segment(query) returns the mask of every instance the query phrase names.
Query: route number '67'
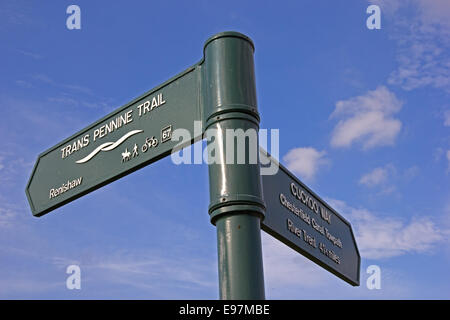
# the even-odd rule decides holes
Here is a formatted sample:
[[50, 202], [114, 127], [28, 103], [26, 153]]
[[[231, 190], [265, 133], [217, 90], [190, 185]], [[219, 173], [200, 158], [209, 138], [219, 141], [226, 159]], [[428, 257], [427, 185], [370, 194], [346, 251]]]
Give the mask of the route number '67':
[[172, 126], [170, 125], [166, 127], [164, 127], [161, 131], [161, 143], [163, 143], [167, 141], [171, 140], [172, 136]]

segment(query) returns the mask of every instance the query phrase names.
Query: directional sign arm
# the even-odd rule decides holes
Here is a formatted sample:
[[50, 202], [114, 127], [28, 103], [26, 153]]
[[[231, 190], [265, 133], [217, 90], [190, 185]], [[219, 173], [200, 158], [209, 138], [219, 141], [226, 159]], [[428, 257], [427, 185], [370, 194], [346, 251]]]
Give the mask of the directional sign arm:
[[359, 286], [360, 268], [360, 256], [350, 223], [328, 204], [302, 182], [292, 173], [275, 159], [262, 150], [260, 154], [262, 163], [269, 164], [269, 166], [279, 166], [279, 169], [275, 175], [262, 175], [264, 197], [266, 208], [266, 215], [260, 227], [267, 233], [335, 275], [354, 286]]
[[[173, 151], [189, 145], [202, 136], [202, 129], [194, 129], [195, 121], [202, 121], [200, 92], [201, 82], [201, 61], [160, 85], [149, 91], [39, 155], [26, 188], [26, 193], [33, 215], [41, 216], [59, 207], [168, 155]], [[172, 133], [177, 129], [185, 129], [191, 136], [185, 141], [172, 141]]]

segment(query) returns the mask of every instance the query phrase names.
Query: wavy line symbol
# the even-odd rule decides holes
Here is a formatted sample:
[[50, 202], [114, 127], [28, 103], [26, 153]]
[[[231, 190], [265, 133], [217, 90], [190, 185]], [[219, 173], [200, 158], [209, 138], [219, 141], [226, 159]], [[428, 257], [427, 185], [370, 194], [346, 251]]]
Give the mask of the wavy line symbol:
[[102, 144], [96, 148], [89, 154], [85, 157], [75, 162], [80, 164], [86, 162], [93, 158], [95, 155], [102, 151], [110, 151], [114, 149], [124, 142], [127, 139], [132, 136], [141, 132], [143, 132], [143, 130], [132, 130], [123, 136], [115, 142], [107, 142]]

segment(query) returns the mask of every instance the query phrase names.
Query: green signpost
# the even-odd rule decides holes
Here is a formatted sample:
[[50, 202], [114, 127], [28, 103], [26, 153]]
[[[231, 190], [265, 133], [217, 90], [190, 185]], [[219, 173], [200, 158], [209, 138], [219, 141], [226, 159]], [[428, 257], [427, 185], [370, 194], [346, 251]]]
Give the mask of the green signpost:
[[[208, 147], [215, 143], [223, 157], [230, 152], [236, 157], [251, 159], [253, 150], [259, 150], [257, 138], [254, 146], [249, 142], [239, 149], [236, 143], [230, 145], [223, 140], [229, 130], [237, 130], [258, 132], [260, 117], [257, 108], [253, 55], [255, 46], [248, 37], [236, 32], [224, 32], [216, 35], [207, 40], [204, 47], [204, 57], [200, 62], [39, 155], [26, 188], [26, 192], [33, 215], [41, 216], [67, 203], [164, 157], [203, 138], [209, 130], [216, 132], [219, 141], [208, 140]], [[283, 167], [275, 174], [261, 177], [260, 162], [219, 162], [209, 161], [210, 215], [212, 224], [216, 226], [218, 247], [220, 299], [265, 299], [260, 229], [262, 229], [351, 284], [359, 286], [359, 255], [350, 225], [338, 214]], [[187, 130], [190, 140], [180, 143], [172, 136], [177, 129]]]

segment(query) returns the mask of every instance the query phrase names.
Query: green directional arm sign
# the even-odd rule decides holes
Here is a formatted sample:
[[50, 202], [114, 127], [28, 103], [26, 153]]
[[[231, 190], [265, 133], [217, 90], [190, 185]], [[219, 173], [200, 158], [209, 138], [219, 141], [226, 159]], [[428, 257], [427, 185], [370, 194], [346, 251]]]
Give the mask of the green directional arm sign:
[[200, 100], [201, 65], [197, 64], [120, 108], [60, 143], [39, 155], [26, 188], [26, 193], [34, 216], [42, 216], [48, 212], [170, 154], [179, 143], [171, 138], [175, 129], [187, 129], [192, 139], [187, 143], [191, 143], [202, 136], [201, 126], [196, 126], [202, 118]]
[[[346, 220], [327, 203], [318, 196], [297, 178], [291, 172], [269, 156], [265, 163], [279, 165], [279, 170], [275, 175], [262, 175], [264, 198], [266, 205], [266, 217], [261, 223], [261, 228], [274, 237], [345, 281], [355, 286], [359, 286], [360, 256], [350, 223]], [[264, 150], [261, 157], [264, 157]]]

